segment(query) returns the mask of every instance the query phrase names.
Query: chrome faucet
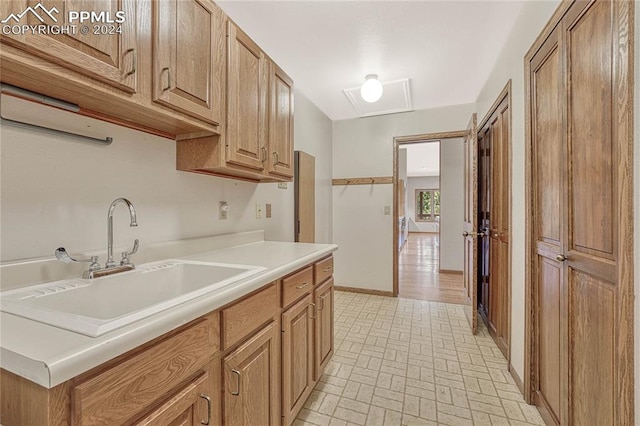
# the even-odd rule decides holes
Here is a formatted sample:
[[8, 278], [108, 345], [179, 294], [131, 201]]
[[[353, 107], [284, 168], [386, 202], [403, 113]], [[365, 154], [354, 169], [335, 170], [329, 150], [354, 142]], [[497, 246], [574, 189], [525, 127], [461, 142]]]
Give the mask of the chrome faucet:
[[[112, 268], [116, 266], [116, 263], [113, 258], [113, 215], [115, 207], [118, 203], [122, 203], [126, 204], [129, 210], [130, 218], [130, 227], [137, 227], [136, 212], [134, 207], [132, 203], [128, 200], [124, 198], [118, 198], [111, 203], [108, 212], [108, 245], [107, 260], [105, 264], [105, 268]], [[137, 241], [134, 245], [134, 252], [137, 251]]]
[[130, 216], [130, 227], [137, 227], [137, 221], [135, 208], [131, 202], [124, 198], [118, 198], [111, 203], [108, 212], [107, 222], [108, 232], [108, 241], [107, 260], [103, 269], [99, 264], [97, 256], [93, 256], [89, 259], [76, 259], [70, 256], [62, 246], [55, 251], [56, 258], [64, 263], [85, 262], [90, 263], [89, 269], [83, 273], [83, 278], [87, 279], [91, 279], [135, 269], [135, 265], [131, 264], [129, 257], [137, 252], [139, 245], [139, 239], [134, 240], [134, 245], [131, 251], [126, 251], [122, 253], [122, 260], [118, 266], [113, 258], [113, 213], [117, 204], [123, 203], [128, 207]]

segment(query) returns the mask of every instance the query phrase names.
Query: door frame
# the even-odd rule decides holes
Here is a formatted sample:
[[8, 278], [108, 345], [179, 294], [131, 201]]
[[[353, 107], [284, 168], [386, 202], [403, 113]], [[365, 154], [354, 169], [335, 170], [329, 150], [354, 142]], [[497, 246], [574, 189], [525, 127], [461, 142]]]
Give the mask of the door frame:
[[432, 140], [440, 140], [458, 138], [463, 138], [468, 134], [468, 130], [460, 130], [456, 131], [441, 132], [395, 137], [393, 139], [393, 177], [392, 181], [393, 187], [393, 212], [392, 231], [393, 239], [392, 243], [393, 273], [393, 284], [392, 297], [398, 297], [399, 289], [399, 269], [398, 264], [399, 260], [398, 245], [398, 213], [399, 213], [397, 192], [399, 183], [398, 175], [399, 161], [399, 153], [400, 145], [405, 145], [423, 143]]
[[[627, 380], [619, 379], [618, 387], [615, 391], [622, 407], [620, 419], [632, 425], [634, 417], [634, 263], [633, 172], [634, 112], [634, 1], [622, 1], [618, 3], [618, 13], [614, 28], [619, 28], [620, 22], [626, 22], [627, 28], [628, 42], [617, 46], [626, 48], [620, 53], [628, 62], [629, 71], [624, 85], [616, 84], [617, 92], [613, 94], [625, 110], [625, 120], [619, 122], [616, 131], [618, 136], [617, 143], [625, 143], [625, 149], [620, 151], [617, 168], [629, 179], [619, 179], [618, 188], [621, 199], [618, 228], [625, 230], [625, 238], [619, 238], [618, 246], [620, 255], [619, 262], [623, 266], [619, 269], [620, 279], [620, 297], [617, 312], [617, 320], [620, 327], [625, 327], [627, 338], [624, 347], [616, 349], [625, 367]], [[533, 404], [533, 387], [537, 381], [536, 372], [538, 367], [535, 310], [534, 297], [538, 290], [535, 280], [535, 244], [533, 240], [534, 226], [533, 219], [532, 162], [533, 158], [531, 91], [531, 60], [575, 1], [563, 1], [558, 7], [525, 56], [524, 61], [525, 107], [525, 328], [524, 398], [526, 402]]]

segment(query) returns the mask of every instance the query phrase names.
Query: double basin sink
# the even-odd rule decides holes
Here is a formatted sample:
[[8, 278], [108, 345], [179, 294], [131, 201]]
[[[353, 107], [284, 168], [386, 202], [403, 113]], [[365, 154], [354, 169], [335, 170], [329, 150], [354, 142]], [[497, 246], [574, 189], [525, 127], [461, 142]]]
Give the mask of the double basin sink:
[[80, 279], [70, 279], [32, 286], [0, 293], [0, 310], [9, 313], [92, 337], [96, 337], [108, 332], [242, 280], [267, 268], [253, 266], [182, 260], [166, 260], [142, 265], [131, 271], [90, 280]]

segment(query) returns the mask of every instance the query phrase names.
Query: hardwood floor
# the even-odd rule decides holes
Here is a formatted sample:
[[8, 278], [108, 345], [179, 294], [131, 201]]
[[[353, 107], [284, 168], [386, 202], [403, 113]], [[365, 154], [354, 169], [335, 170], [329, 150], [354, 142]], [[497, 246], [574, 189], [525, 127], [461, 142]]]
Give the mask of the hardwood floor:
[[408, 239], [399, 254], [399, 297], [456, 304], [466, 304], [462, 274], [448, 273], [441, 273], [439, 269], [439, 235], [427, 233], [410, 233]]

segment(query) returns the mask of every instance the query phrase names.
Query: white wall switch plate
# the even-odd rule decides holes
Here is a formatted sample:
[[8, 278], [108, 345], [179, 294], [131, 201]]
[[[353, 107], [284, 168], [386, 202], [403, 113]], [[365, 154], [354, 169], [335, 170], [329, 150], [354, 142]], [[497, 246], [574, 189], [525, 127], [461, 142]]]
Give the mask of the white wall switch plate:
[[391, 215], [391, 206], [389, 205], [385, 205], [384, 208], [384, 215]]
[[261, 204], [257, 203], [256, 206], [256, 219], [261, 219], [263, 216], [263, 207]]
[[281, 189], [287, 189], [287, 182], [279, 182], [278, 184], [278, 188]]
[[269, 203], [267, 203], [265, 209], [265, 217], [268, 219], [272, 217], [272, 205]]

